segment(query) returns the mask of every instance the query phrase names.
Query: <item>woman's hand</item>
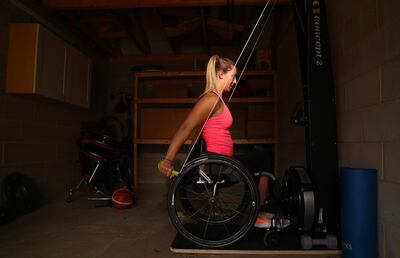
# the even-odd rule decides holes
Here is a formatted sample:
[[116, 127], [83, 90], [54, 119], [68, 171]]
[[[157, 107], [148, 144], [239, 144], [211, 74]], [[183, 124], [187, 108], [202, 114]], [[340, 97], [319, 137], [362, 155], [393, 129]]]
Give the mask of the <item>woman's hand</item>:
[[172, 176], [173, 167], [173, 163], [172, 161], [167, 159], [163, 159], [160, 164], [159, 167], [159, 171], [166, 176], [171, 178]]

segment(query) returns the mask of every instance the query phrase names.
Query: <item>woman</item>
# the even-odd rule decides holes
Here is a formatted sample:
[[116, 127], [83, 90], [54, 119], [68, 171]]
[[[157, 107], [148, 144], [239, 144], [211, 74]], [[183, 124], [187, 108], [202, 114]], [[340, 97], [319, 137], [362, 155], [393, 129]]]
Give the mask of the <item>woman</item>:
[[[160, 164], [160, 172], [170, 178], [173, 168], [173, 164], [178, 151], [183, 144], [189, 137], [194, 129], [202, 125], [206, 122], [202, 132], [202, 136], [206, 144], [206, 151], [232, 157], [233, 155], [233, 142], [230, 131], [233, 119], [229, 109], [222, 98], [223, 92], [230, 92], [232, 88], [236, 83], [236, 76], [237, 70], [232, 60], [215, 55], [210, 58], [207, 66], [206, 79], [206, 86], [205, 90], [185, 120], [174, 135], [165, 157]], [[268, 176], [261, 176], [259, 184], [260, 200], [263, 205], [266, 201], [268, 193]], [[260, 227], [267, 227], [270, 222], [271, 215], [259, 214], [255, 226]]]

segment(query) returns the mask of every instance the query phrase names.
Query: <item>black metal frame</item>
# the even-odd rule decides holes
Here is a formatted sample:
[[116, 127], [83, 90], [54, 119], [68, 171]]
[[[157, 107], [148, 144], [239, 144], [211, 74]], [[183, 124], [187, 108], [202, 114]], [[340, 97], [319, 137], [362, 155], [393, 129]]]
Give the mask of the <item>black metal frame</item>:
[[318, 217], [318, 213], [322, 208], [324, 230], [337, 236], [340, 237], [339, 173], [337, 153], [336, 118], [336, 111], [333, 76], [331, 67], [326, 15], [325, 12], [325, 4], [323, 0], [293, 0], [295, 15], [298, 47], [299, 53], [304, 102], [305, 128], [307, 163], [307, 170], [314, 183], [316, 195], [316, 218]]

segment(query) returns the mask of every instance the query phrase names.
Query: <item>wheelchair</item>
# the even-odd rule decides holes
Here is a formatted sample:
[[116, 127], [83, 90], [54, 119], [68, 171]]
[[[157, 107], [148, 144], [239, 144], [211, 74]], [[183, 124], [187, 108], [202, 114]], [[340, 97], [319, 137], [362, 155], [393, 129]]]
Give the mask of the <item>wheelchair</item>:
[[[244, 238], [253, 228], [258, 214], [259, 204], [259, 194], [254, 175], [238, 160], [221, 155], [207, 153], [191, 160], [181, 169], [181, 173], [171, 182], [168, 194], [168, 210], [171, 221], [181, 236], [193, 243], [208, 248], [219, 248], [234, 244]], [[272, 219], [270, 227], [266, 229], [263, 240], [265, 246], [272, 247], [279, 242], [279, 232], [285, 229], [283, 220], [287, 219], [291, 221], [290, 227], [300, 231], [310, 231], [314, 223], [315, 212], [313, 188], [309, 177], [304, 169], [297, 167], [288, 170], [283, 179], [282, 186], [272, 174], [267, 175], [272, 179], [272, 195], [269, 202], [275, 206], [276, 216]]]

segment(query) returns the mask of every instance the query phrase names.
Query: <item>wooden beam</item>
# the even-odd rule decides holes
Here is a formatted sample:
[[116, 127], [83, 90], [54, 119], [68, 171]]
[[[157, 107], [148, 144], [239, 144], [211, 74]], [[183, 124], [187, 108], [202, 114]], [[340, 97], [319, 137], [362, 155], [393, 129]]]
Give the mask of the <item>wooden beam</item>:
[[136, 12], [133, 12], [130, 17], [132, 18], [132, 20], [135, 24], [135, 26], [132, 26], [137, 30], [135, 34], [137, 34], [140, 36], [141, 36], [142, 41], [145, 46], [144, 46], [149, 54], [152, 54], [152, 51], [148, 36], [147, 32], [144, 28], [142, 22], [140, 18], [140, 14]]
[[129, 34], [124, 31], [109, 31], [107, 32], [96, 32], [96, 36], [100, 38], [129, 38]]
[[[228, 2], [225, 0], [151, 0], [153, 1], [145, 0], [42, 0], [42, 3], [45, 8], [54, 9], [112, 9], [135, 8], [144, 8], [167, 7], [185, 7], [190, 6], [194, 7], [207, 6], [225, 6]], [[235, 0], [235, 6], [243, 6], [262, 5], [266, 4], [266, 0]], [[289, 0], [273, 0], [269, 3], [275, 2], [279, 4], [289, 4], [292, 2]]]
[[92, 23], [106, 23], [115, 22], [114, 18], [109, 15], [101, 14], [103, 15], [85, 15], [75, 20], [71, 21], [72, 24]]
[[97, 38], [94, 32], [90, 31], [86, 28], [82, 27], [72, 26], [72, 21], [74, 21], [79, 18], [78, 16], [70, 14], [65, 16], [62, 12], [58, 15], [63, 18], [68, 25], [69, 30], [82, 39], [83, 39], [92, 47], [97, 51], [102, 54], [108, 56], [115, 54], [113, 51], [112, 47], [107, 43], [109, 42], [102, 41]]
[[171, 38], [167, 34], [166, 28], [167, 28], [165, 24], [158, 8], [154, 8], [154, 12], [155, 18], [158, 22], [161, 27], [165, 29], [163, 29], [167, 41], [169, 46], [173, 52], [174, 55], [178, 55], [180, 51], [179, 50], [175, 44], [173, 42]]
[[196, 18], [189, 21], [181, 22], [176, 25], [176, 27], [172, 27], [166, 26], [164, 27], [164, 31], [167, 37], [177, 37], [188, 33], [192, 31], [198, 27], [202, 19]]
[[121, 44], [120, 46], [119, 40], [115, 40], [111, 42], [111, 45], [114, 51], [112, 52], [115, 53], [118, 55], [122, 55]]
[[95, 30], [97, 34], [106, 33], [104, 32], [111, 31], [111, 29], [112, 29], [114, 25], [110, 24], [104, 24], [100, 26], [96, 29]]
[[204, 11], [204, 7], [202, 7], [200, 8], [201, 12], [201, 20], [202, 26], [203, 38], [204, 48], [207, 54], [208, 52], [209, 54], [209, 44], [207, 31], [206, 20]]
[[135, 34], [131, 31], [131, 29], [124, 19], [116, 13], [115, 12], [111, 12], [111, 14], [115, 19], [120, 28], [121, 28], [128, 34], [129, 38], [136, 46], [142, 53], [146, 55], [149, 54], [149, 50], [144, 46], [142, 44], [137, 38]]
[[205, 54], [188, 54], [184, 55], [147, 55], [149, 56], [143, 55], [134, 55], [114, 56], [110, 57], [110, 61], [115, 62], [157, 62], [184, 61], [197, 61], [201, 60], [205, 61], [209, 59], [209, 56]]
[[213, 18], [208, 18], [206, 22], [207, 24], [208, 25], [224, 29], [227, 29], [232, 30], [237, 32], [241, 32], [244, 30], [244, 26], [243, 25], [227, 22], [226, 20], [222, 20]]

